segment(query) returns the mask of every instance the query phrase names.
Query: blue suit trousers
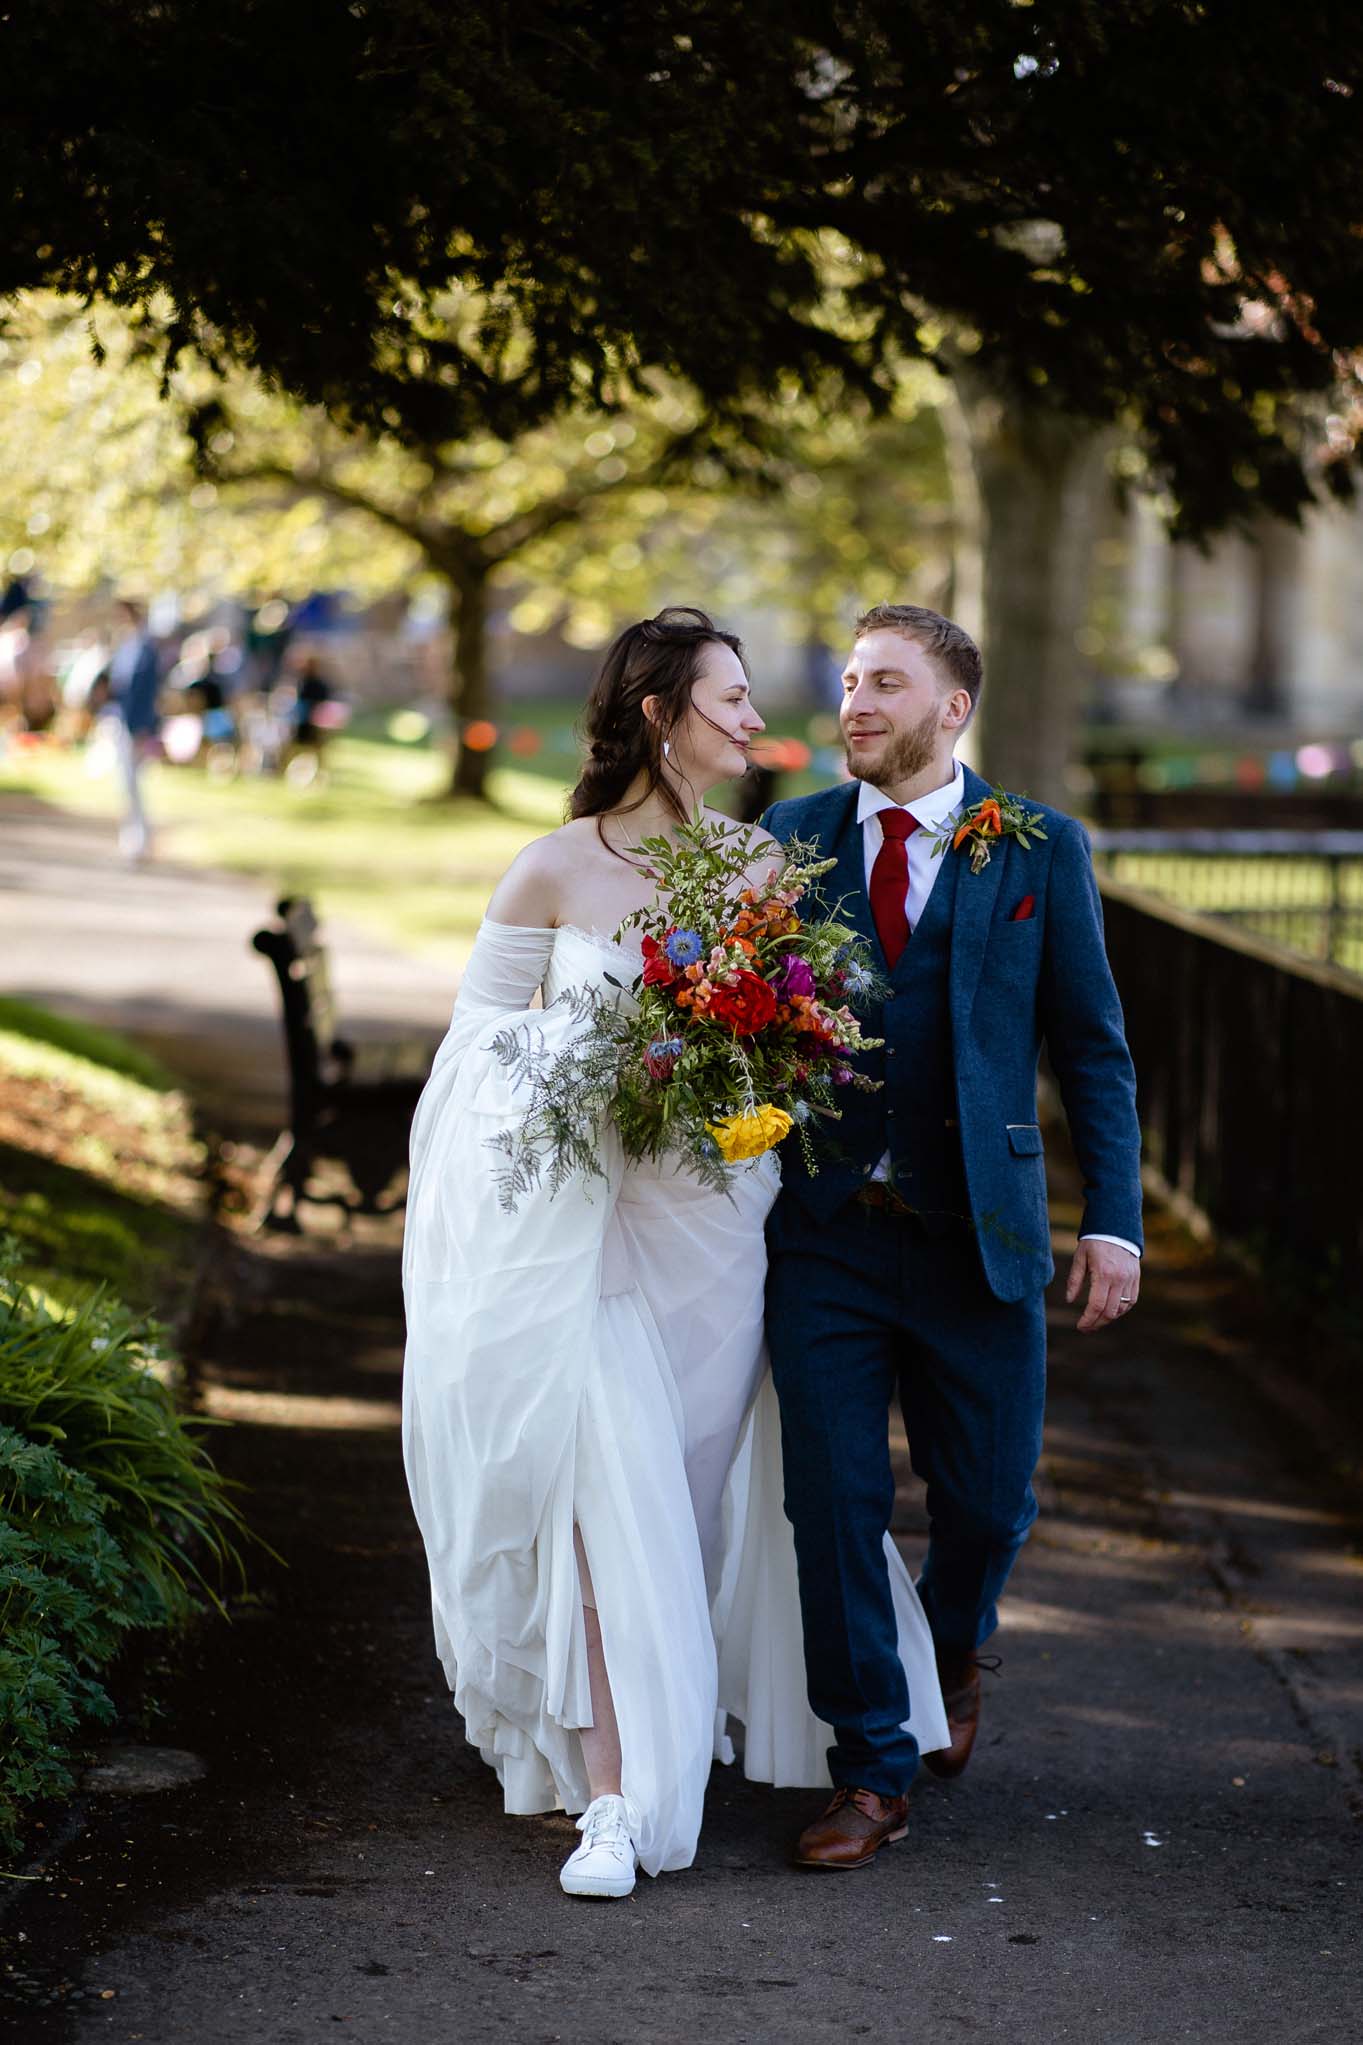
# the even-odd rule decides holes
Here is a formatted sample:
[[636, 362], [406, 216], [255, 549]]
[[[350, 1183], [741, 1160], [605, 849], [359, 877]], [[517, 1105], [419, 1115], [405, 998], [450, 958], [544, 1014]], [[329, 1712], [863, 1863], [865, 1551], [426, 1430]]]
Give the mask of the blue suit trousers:
[[820, 1223], [792, 1199], [782, 1199], [770, 1228], [767, 1333], [782, 1418], [786, 1512], [795, 1534], [810, 1707], [835, 1730], [828, 1760], [834, 1784], [864, 1786], [887, 1796], [903, 1794], [917, 1769], [917, 1743], [902, 1727], [910, 1712], [883, 1546], [896, 1500], [887, 1428], [891, 1398], [900, 1399], [914, 1470], [925, 1483], [931, 1538], [918, 1588], [939, 1654], [973, 1650], [997, 1625], [996, 1601], [1037, 1511], [1031, 1480], [1040, 1452], [1045, 1388], [1045, 1310], [1040, 1289], [1015, 1302], [999, 1301], [987, 1284], [974, 1233], [968, 1225], [931, 1239], [909, 1221], [855, 1202]]

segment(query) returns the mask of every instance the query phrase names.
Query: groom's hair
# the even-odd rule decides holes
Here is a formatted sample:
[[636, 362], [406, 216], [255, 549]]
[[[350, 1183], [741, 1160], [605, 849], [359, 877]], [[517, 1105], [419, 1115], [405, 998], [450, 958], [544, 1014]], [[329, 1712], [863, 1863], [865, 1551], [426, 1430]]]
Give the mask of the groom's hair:
[[940, 613], [919, 606], [879, 603], [857, 618], [855, 638], [879, 629], [895, 630], [914, 642], [934, 660], [951, 688], [964, 688], [971, 698], [971, 717], [976, 708], [982, 684], [982, 660], [976, 643], [964, 629]]

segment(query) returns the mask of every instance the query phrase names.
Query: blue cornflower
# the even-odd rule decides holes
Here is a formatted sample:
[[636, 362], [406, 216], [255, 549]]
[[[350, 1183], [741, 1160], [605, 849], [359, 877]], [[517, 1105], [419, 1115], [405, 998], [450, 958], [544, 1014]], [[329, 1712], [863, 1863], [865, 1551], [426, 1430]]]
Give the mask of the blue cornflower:
[[664, 950], [672, 964], [679, 967], [686, 967], [698, 961], [703, 956], [704, 946], [700, 934], [694, 930], [676, 929], [665, 939]]

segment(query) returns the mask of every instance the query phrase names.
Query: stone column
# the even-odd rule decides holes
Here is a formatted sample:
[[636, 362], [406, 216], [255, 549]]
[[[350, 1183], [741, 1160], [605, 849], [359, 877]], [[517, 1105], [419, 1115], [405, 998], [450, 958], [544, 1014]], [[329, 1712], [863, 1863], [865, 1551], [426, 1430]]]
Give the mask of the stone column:
[[1191, 543], [1181, 542], [1172, 549], [1171, 602], [1172, 649], [1178, 664], [1176, 691], [1179, 701], [1211, 719], [1233, 717], [1242, 707], [1254, 653], [1257, 606], [1257, 550], [1240, 535], [1228, 535], [1215, 541], [1205, 553]]
[[1253, 612], [1253, 640], [1243, 707], [1254, 716], [1281, 717], [1289, 712], [1302, 655], [1303, 568], [1307, 539], [1302, 529], [1284, 520], [1264, 515], [1256, 523], [1254, 538], [1256, 569]]

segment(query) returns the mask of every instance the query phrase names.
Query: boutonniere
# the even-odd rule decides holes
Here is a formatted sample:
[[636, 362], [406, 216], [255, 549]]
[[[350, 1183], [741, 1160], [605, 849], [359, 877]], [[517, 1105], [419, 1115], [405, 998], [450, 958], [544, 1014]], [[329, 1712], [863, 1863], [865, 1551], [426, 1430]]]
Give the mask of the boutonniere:
[[1047, 834], [1043, 827], [1043, 813], [1026, 809], [1020, 801], [996, 787], [987, 798], [950, 818], [935, 844], [933, 857], [940, 857], [948, 848], [959, 851], [968, 844], [972, 872], [979, 874], [990, 861], [994, 844], [1005, 838], [1014, 837], [1022, 849], [1030, 849], [1032, 839], [1045, 839]]

